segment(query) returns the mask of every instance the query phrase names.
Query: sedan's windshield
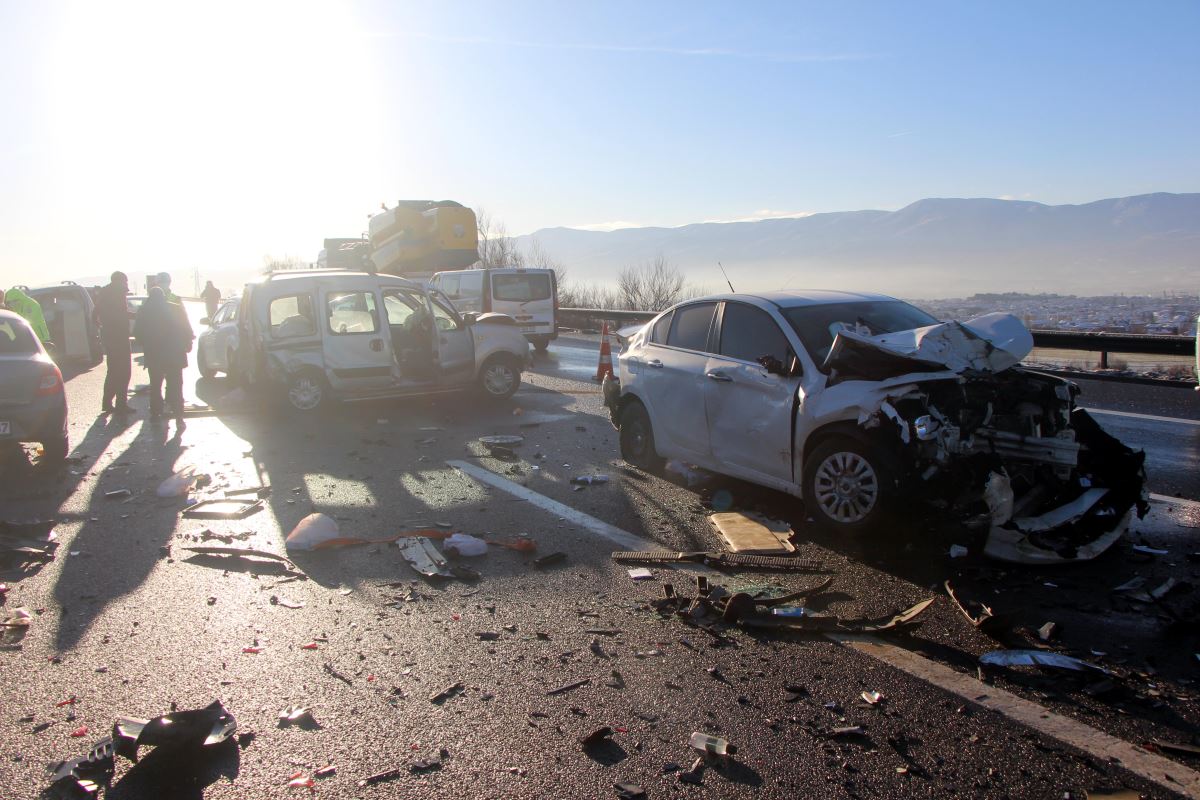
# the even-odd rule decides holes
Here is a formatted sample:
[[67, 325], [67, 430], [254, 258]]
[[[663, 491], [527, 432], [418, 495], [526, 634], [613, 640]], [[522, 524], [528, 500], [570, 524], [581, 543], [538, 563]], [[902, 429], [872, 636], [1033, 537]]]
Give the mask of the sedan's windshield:
[[817, 365], [823, 364], [838, 330], [847, 329], [870, 336], [938, 324], [938, 320], [918, 308], [900, 301], [863, 301], [803, 306], [780, 309], [788, 321]]

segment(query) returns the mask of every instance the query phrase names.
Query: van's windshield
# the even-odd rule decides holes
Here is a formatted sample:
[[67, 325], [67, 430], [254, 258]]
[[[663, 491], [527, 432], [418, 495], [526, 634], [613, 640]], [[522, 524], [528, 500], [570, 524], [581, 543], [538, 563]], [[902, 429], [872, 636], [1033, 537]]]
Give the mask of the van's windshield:
[[525, 302], [551, 299], [552, 295], [552, 286], [550, 273], [535, 273], [493, 274], [491, 281], [493, 298], [500, 301]]

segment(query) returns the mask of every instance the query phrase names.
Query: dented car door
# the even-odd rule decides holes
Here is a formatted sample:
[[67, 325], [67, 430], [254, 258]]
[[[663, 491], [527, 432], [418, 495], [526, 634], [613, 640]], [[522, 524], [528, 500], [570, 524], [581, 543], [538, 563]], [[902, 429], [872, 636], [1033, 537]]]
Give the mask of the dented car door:
[[710, 336], [717, 303], [703, 302], [679, 307], [675, 310], [665, 344], [653, 344], [646, 348], [645, 359], [640, 368], [643, 372], [643, 395], [653, 422], [658, 450], [663, 456], [689, 458], [699, 465], [707, 465], [710, 448], [704, 396], [705, 382], [705, 368], [710, 357]]
[[708, 357], [704, 374], [704, 398], [713, 458], [729, 473], [777, 488], [786, 488], [793, 480], [792, 444], [795, 412], [800, 380], [798, 376], [780, 374], [792, 360], [793, 346], [777, 322], [766, 311], [744, 303], [726, 301], [719, 315], [717, 353]]

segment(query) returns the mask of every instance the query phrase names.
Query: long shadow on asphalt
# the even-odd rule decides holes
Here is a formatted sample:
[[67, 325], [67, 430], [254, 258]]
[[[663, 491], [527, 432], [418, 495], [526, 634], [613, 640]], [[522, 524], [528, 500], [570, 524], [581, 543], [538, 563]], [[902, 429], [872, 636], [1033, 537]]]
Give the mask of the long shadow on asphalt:
[[[79, 554], [66, 557], [52, 592], [62, 611], [56, 635], [56, 647], [61, 650], [72, 648], [110, 604], [133, 591], [143, 583], [162, 555], [160, 548], [172, 538], [178, 515], [179, 499], [163, 500], [155, 495], [157, 481], [148, 486], [126, 486], [125, 458], [155, 463], [159, 481], [171, 475], [183, 451], [178, 438], [168, 439], [165, 426], [144, 421], [140, 429], [121, 456], [113, 460], [93, 483], [93, 493], [86, 506], [97, 509], [95, 515], [89, 515], [72, 541], [69, 549]], [[104, 499], [104, 492], [118, 487], [118, 482], [106, 480], [109, 475], [121, 475], [120, 488], [129, 488], [134, 493], [129, 503]], [[111, 515], [125, 516], [129, 522], [115, 522]]]
[[[525, 396], [521, 394], [506, 404], [498, 404], [469, 394], [341, 404], [307, 417], [288, 412], [279, 405], [257, 403], [244, 397], [236, 408], [227, 401], [236, 391], [228, 381], [200, 380], [196, 391], [232, 433], [247, 442], [262, 484], [273, 486], [266, 505], [284, 535], [309, 513], [320, 512], [335, 518], [344, 537], [384, 538], [407, 528], [432, 525], [438, 514], [425, 495], [438, 495], [438, 482], [451, 472], [424, 442], [434, 438], [442, 446], [460, 439], [463, 447], [475, 439], [472, 429], [519, 426], [531, 417], [512, 415]], [[310, 579], [325, 587], [385, 582], [416, 577], [394, 550], [378, 544], [315, 552], [288, 554]], [[538, 414], [560, 414], [574, 400], [569, 396], [545, 391], [536, 393]], [[489, 560], [489, 567], [517, 570], [523, 557], [498, 550]], [[356, 498], [313, 495], [321, 483], [352, 488]]]

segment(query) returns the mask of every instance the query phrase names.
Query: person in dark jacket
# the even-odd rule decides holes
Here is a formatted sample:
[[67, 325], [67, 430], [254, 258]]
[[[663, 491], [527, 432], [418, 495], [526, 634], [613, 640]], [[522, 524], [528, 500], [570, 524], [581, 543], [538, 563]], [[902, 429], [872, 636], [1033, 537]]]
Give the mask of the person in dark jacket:
[[184, 428], [183, 414], [182, 373], [187, 364], [187, 354], [191, 349], [194, 335], [182, 304], [168, 302], [163, 290], [157, 286], [152, 288], [147, 299], [139, 309], [135, 321], [134, 334], [144, 352], [144, 362], [150, 377], [150, 415], [152, 420], [161, 418], [164, 406], [163, 388], [165, 383], [165, 408], [177, 421], [179, 431]]
[[131, 375], [132, 361], [129, 337], [131, 313], [128, 309], [126, 298], [129, 292], [127, 275], [117, 270], [112, 275], [109, 283], [97, 292], [94, 315], [100, 327], [100, 336], [107, 364], [102, 403], [102, 414], [110, 413], [125, 414], [133, 411], [127, 401]]
[[213, 285], [212, 281], [207, 281], [204, 289], [201, 293], [201, 297], [205, 304], [206, 310], [206, 314], [210, 319], [216, 315], [221, 299], [221, 292]]

